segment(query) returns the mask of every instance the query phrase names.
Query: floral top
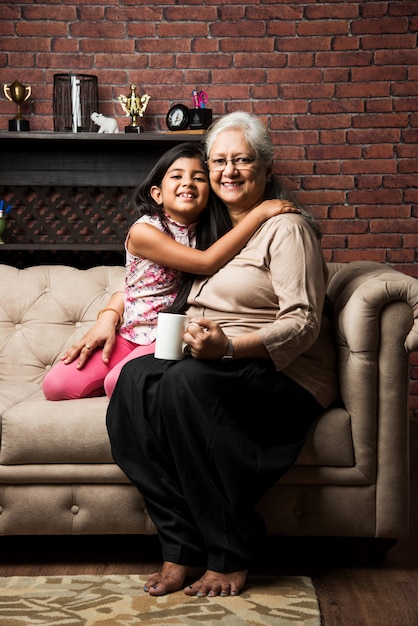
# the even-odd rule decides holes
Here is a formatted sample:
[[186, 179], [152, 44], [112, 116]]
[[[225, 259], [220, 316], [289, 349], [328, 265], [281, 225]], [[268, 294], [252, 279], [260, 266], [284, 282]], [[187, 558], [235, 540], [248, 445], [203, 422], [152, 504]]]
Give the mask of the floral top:
[[[151, 262], [148, 258], [131, 255], [126, 247], [130, 234], [129, 230], [125, 241], [126, 263], [126, 269], [124, 299], [124, 320], [119, 332], [122, 337], [139, 345], [148, 345], [156, 339], [156, 327], [158, 313], [172, 303], [177, 295], [180, 271]], [[191, 247], [196, 247], [195, 224], [187, 226], [178, 223], [166, 216], [168, 226], [170, 233], [167, 233], [158, 216], [143, 215], [135, 223], [144, 223], [152, 225], [160, 231], [171, 235], [178, 243]]]

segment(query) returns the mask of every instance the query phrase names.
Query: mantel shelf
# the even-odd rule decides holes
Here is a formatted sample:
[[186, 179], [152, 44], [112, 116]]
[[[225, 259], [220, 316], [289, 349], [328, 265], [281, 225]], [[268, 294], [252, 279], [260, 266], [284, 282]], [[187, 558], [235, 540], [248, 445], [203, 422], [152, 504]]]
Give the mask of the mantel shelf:
[[43, 131], [18, 132], [8, 131], [0, 131], [0, 138], [2, 145], [5, 140], [9, 142], [31, 141], [36, 142], [63, 142], [112, 142], [116, 143], [125, 142], [155, 143], [162, 142], [173, 142], [201, 140], [207, 131], [180, 131], [158, 132], [126, 133], [117, 133], [111, 134], [94, 132], [62, 133]]
[[40, 250], [61, 251], [114, 251], [123, 253], [124, 251], [123, 245], [114, 243], [110, 244], [80, 244], [76, 243], [72, 244], [40, 243], [34, 243], [12, 244], [5, 243], [0, 245], [0, 260], [2, 251], [8, 251], [12, 250], [21, 251], [25, 250], [30, 251]]
[[131, 199], [133, 191], [144, 179], [156, 162], [170, 147], [186, 142], [203, 142], [205, 131], [152, 132], [107, 134], [103, 133], [0, 132], [0, 198], [13, 207], [4, 237], [5, 243], [0, 245], [0, 261], [23, 265], [38, 259], [81, 263], [81, 259], [111, 259], [123, 264], [126, 232], [136, 215]]
[[202, 142], [204, 132], [194, 132], [142, 133], [136, 134], [124, 133], [110, 134], [100, 133], [0, 132], [0, 185], [82, 186], [111, 186], [134, 187], [138, 185], [160, 156], [172, 146], [187, 141]]

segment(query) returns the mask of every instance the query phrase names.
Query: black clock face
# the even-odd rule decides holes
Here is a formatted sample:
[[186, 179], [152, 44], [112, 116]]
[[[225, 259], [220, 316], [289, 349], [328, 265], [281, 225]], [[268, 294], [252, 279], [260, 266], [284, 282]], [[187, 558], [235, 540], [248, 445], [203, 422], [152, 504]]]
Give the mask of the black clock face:
[[183, 130], [187, 128], [189, 124], [189, 109], [184, 105], [180, 104], [176, 104], [171, 107], [167, 114], [166, 121], [169, 130]]

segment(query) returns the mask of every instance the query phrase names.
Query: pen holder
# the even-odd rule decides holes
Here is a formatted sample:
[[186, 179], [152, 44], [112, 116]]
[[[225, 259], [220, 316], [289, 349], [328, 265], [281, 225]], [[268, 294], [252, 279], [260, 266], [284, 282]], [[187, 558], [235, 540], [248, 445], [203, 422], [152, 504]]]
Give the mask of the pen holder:
[[6, 229], [7, 223], [7, 217], [0, 217], [0, 245], [5, 243], [2, 237]]
[[212, 121], [212, 109], [204, 108], [192, 108], [194, 109], [189, 109], [190, 129], [193, 130], [207, 129], [211, 125]]
[[91, 119], [91, 114], [98, 110], [98, 84], [97, 77], [93, 75], [75, 74], [54, 74], [54, 81], [53, 103], [54, 125], [55, 132], [96, 132], [97, 130], [94, 123]]

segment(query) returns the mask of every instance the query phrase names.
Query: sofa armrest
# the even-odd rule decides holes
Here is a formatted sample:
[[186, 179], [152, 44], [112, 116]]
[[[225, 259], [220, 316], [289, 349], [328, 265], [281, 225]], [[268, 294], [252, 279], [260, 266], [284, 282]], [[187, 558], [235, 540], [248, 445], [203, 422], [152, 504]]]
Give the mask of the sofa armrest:
[[331, 277], [328, 292], [334, 308], [334, 319], [339, 371], [341, 396], [351, 421], [352, 441], [356, 467], [376, 491], [376, 534], [384, 537], [393, 519], [399, 519], [400, 512], [407, 521], [408, 460], [409, 351], [418, 350], [418, 281], [382, 264], [364, 261], [343, 264]]
[[404, 345], [405, 351], [409, 353], [418, 350], [418, 280], [381, 263], [366, 261], [358, 261], [342, 265], [330, 264], [331, 272], [331, 278], [329, 282], [328, 290], [337, 318], [343, 313], [345, 319], [354, 315], [358, 326], [346, 323], [346, 331], [354, 342], [357, 342], [350, 330], [351, 328], [360, 340], [366, 336], [362, 333], [369, 322], [376, 323], [383, 308], [391, 302], [404, 302], [410, 307], [412, 322], [406, 330]]

